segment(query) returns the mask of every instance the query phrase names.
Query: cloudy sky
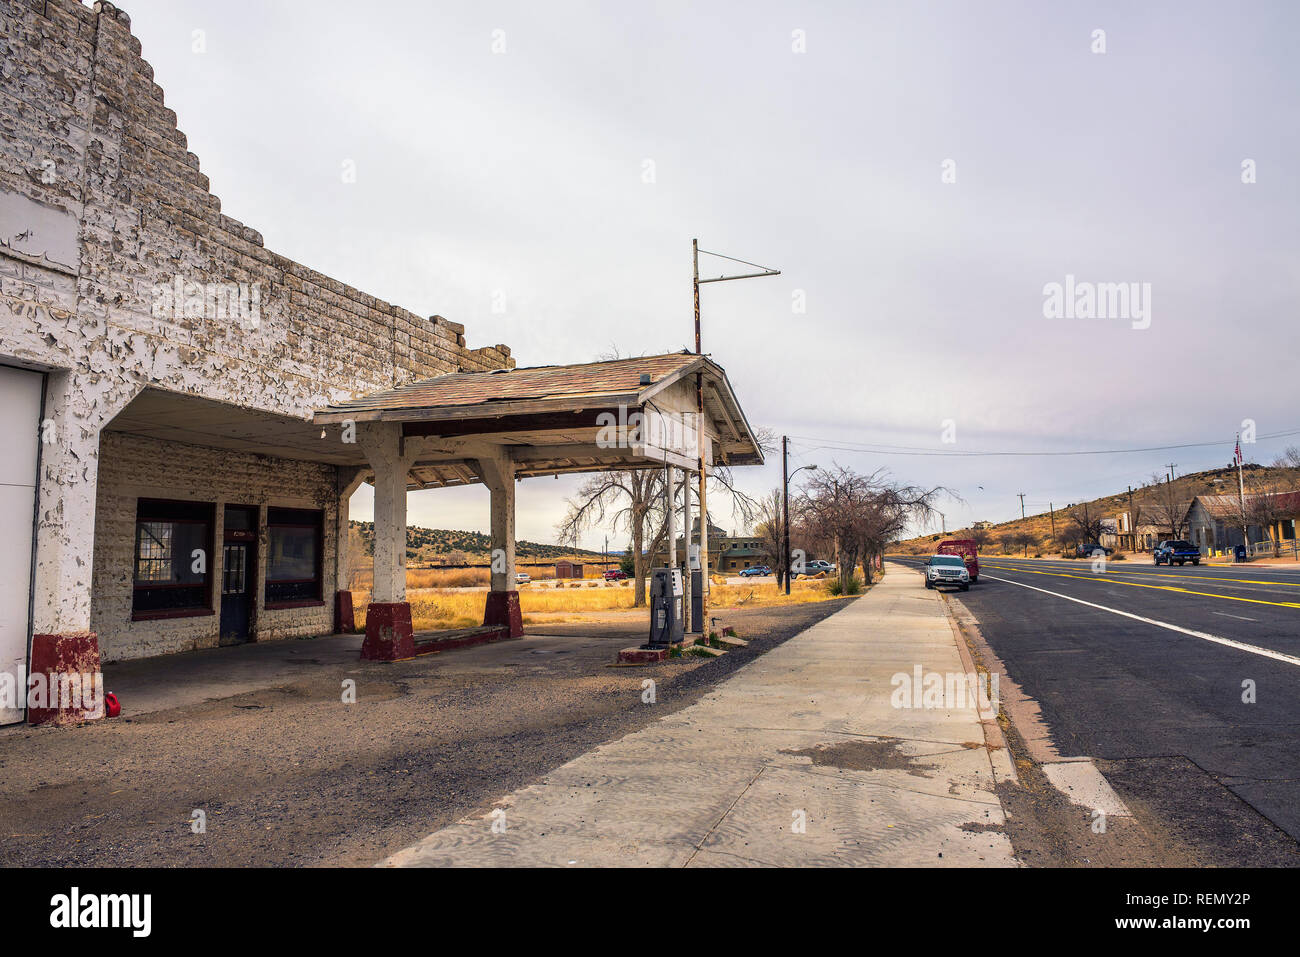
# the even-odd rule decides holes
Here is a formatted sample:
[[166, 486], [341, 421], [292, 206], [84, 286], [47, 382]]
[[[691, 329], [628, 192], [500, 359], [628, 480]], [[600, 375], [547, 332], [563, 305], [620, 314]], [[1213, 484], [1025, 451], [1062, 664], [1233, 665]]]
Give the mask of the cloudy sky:
[[[690, 243], [782, 269], [781, 277], [704, 287], [704, 347], [725, 367], [753, 425], [796, 436], [795, 461], [889, 470], [898, 481], [954, 487], [963, 499], [946, 505], [948, 527], [1019, 514], [1021, 491], [1031, 512], [1137, 484], [1172, 461], [1179, 473], [1228, 463], [1236, 431], [1250, 418], [1260, 438], [1246, 458], [1268, 463], [1300, 430], [1298, 79], [1294, 48], [1300, 10], [1294, 3], [749, 3], [223, 2], [123, 0], [137, 36], [226, 212], [261, 231], [268, 247], [410, 310], [464, 322], [471, 346], [507, 342], [521, 365], [588, 361], [616, 348], [622, 355], [677, 350], [691, 343]], [[409, 515], [416, 524], [486, 530], [486, 490], [414, 492]], [[1137, 283], [1127, 314], [1113, 300], [1108, 318], [1047, 317], [1045, 288], [1071, 278], [1074, 295], [1093, 284]], [[550, 542], [572, 480], [532, 479], [520, 485], [519, 538]], [[981, 456], [950, 453], [1134, 449], [1208, 442], [1211, 446], [1084, 456]], [[779, 484], [779, 455], [744, 477], [754, 493]], [[366, 488], [353, 514], [370, 517]]]

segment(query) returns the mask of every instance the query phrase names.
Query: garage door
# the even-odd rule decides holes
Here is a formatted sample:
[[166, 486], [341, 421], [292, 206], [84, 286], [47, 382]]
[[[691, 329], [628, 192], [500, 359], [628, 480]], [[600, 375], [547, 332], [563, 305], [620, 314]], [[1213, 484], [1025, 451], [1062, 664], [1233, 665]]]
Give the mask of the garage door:
[[[30, 592], [39, 433], [43, 375], [0, 365], [0, 471], [0, 515], [4, 516], [4, 539], [0, 546], [0, 670], [15, 677], [25, 676], [30, 630]], [[0, 700], [0, 725], [24, 720], [25, 679], [17, 701]], [[6, 707], [15, 703], [21, 707]]]

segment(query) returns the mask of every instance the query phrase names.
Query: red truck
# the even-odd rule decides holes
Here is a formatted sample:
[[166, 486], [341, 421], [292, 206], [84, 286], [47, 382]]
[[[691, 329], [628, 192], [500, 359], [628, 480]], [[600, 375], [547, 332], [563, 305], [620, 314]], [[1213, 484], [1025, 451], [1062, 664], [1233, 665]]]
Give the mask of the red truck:
[[976, 541], [968, 540], [947, 540], [940, 543], [936, 553], [943, 555], [959, 555], [963, 557], [972, 585], [978, 583], [979, 567]]

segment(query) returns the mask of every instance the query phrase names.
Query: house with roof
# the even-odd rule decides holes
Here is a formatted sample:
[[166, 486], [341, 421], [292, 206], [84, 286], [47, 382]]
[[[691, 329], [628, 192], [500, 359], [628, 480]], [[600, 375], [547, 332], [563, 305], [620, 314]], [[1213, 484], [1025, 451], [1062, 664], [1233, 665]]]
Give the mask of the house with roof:
[[[1244, 502], [1238, 494], [1197, 495], [1189, 505], [1186, 515], [1189, 540], [1208, 555], [1229, 553], [1239, 545], [1246, 544], [1252, 546], [1266, 541], [1290, 546], [1297, 538], [1297, 522], [1300, 518], [1300, 491], [1276, 491], [1246, 495]], [[1258, 510], [1252, 506], [1259, 498], [1269, 501], [1270, 518], [1265, 524], [1260, 524]]]

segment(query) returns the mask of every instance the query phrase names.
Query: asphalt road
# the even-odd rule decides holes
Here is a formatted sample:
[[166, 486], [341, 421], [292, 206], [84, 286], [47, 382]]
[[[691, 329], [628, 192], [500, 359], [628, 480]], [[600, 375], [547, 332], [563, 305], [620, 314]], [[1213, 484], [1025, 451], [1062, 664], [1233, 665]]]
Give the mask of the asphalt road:
[[[1249, 860], [1250, 847], [1273, 842], [1259, 814], [1295, 842], [1300, 836], [1300, 569], [1275, 566], [1154, 566], [1149, 559], [1132, 558], [1094, 570], [1091, 560], [1028, 560], [982, 557], [979, 583], [954, 596], [977, 621], [981, 633], [1014, 681], [1036, 701], [1061, 756], [1087, 755], [1105, 762], [1113, 784], [1150, 803], [1175, 825], [1235, 851], [1222, 864], [1282, 863], [1293, 850], [1267, 860]], [[1241, 833], [1258, 823], [1259, 841], [1241, 842]], [[1243, 701], [1247, 681], [1254, 683], [1255, 704]], [[893, 560], [918, 568], [925, 559]]]

